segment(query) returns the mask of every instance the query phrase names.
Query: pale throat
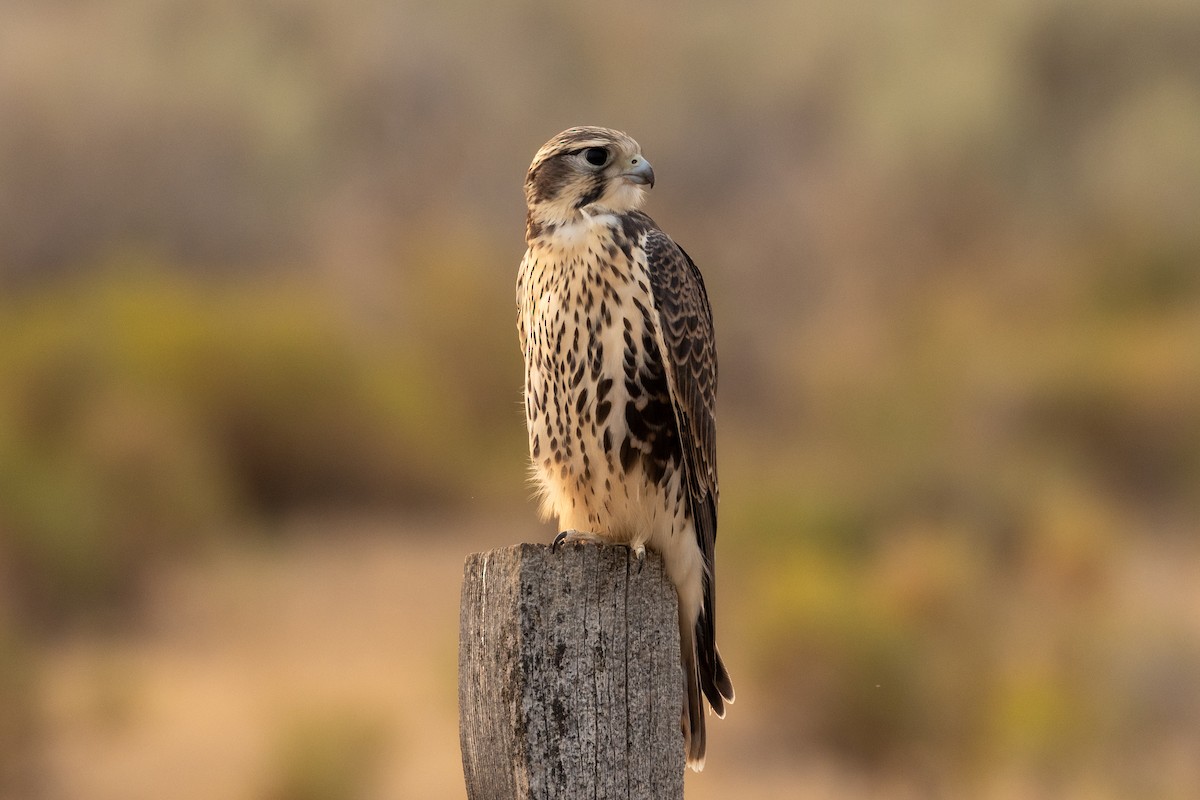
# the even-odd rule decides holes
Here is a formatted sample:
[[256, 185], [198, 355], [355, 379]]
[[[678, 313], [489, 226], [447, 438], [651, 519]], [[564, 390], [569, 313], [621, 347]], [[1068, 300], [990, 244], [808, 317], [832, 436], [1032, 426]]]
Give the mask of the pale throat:
[[583, 208], [576, 208], [572, 202], [561, 201], [537, 204], [531, 207], [532, 218], [542, 226], [554, 225], [556, 229], [555, 239], [559, 239], [570, 230], [574, 230], [574, 236], [584, 235], [598, 224], [610, 224], [613, 216], [639, 210], [646, 200], [643, 187], [621, 179], [596, 201]]

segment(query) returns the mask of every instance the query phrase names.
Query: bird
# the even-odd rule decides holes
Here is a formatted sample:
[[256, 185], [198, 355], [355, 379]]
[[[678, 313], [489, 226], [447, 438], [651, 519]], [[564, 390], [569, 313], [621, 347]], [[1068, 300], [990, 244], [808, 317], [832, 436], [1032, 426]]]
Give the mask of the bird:
[[719, 718], [736, 694], [715, 642], [715, 551], [718, 493], [715, 439], [716, 356], [712, 314], [702, 276], [693, 260], [641, 208], [656, 175], [637, 142], [623, 131], [586, 125], [561, 131], [537, 151], [525, 178], [527, 248], [517, 278], [517, 328], [524, 359], [524, 399], [532, 478], [544, 520], [557, 519], [560, 532], [553, 541], [624, 544], [643, 564], [647, 547], [658, 553], [678, 596], [680, 650], [684, 679], [681, 722], [686, 765], [699, 772], [704, 766], [706, 746], [704, 697]]

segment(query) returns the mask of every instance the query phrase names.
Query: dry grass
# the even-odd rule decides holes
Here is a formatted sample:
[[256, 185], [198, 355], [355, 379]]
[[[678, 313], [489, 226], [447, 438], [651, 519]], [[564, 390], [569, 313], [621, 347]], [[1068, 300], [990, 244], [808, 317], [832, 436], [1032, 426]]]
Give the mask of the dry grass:
[[306, 523], [287, 544], [233, 544], [218, 549], [202, 561], [163, 573], [135, 631], [112, 639], [85, 635], [64, 640], [46, 652], [47, 760], [56, 796], [120, 800], [143, 798], [268, 798], [303, 795], [302, 779], [313, 758], [336, 757], [361, 770], [362, 787], [346, 787], [344, 797], [455, 797], [461, 794], [457, 739], [457, 597], [462, 561], [470, 549], [500, 544], [512, 535], [483, 523], [434, 524], [396, 520], [352, 524]]
[[[297, 522], [283, 543], [234, 541], [197, 562], [163, 573], [136, 628], [116, 638], [82, 634], [65, 638], [41, 652], [46, 703], [44, 762], [50, 795], [105, 800], [232, 798], [462, 798], [457, 732], [456, 685], [457, 596], [465, 554], [540, 534], [534, 526], [470, 519]], [[951, 785], [919, 755], [867, 770], [819, 749], [773, 742], [783, 702], [753, 668], [738, 672], [739, 699], [726, 720], [711, 723], [709, 768], [687, 780], [689, 798], [805, 796], [830, 799], [976, 796], [1001, 800], [1035, 797], [1099, 800], [1129, 796], [1130, 786], [1101, 784], [1084, 761], [1063, 772], [1044, 773], [1019, 760], [997, 762]], [[1174, 623], [1187, 636], [1200, 637], [1200, 562], [1192, 553], [1165, 559], [1152, 553], [1135, 553], [1115, 578], [1113, 626], [1131, 619], [1166, 619], [1171, 610], [1193, 609]], [[753, 641], [755, 609], [741, 575], [728, 574], [723, 644], [733, 666], [747, 666], [747, 654], [765, 643]], [[1195, 760], [1184, 757], [1200, 742], [1180, 731], [1178, 736], [1126, 754], [1164, 771], [1151, 785], [1183, 787], [1200, 780]]]

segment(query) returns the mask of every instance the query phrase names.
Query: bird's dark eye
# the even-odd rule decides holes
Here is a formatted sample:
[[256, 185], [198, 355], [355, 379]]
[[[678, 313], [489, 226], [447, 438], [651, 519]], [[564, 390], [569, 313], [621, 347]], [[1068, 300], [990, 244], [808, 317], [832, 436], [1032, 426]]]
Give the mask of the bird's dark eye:
[[601, 167], [605, 166], [609, 160], [609, 153], [607, 149], [602, 147], [593, 147], [585, 150], [584, 155], [585, 160], [590, 164], [594, 166]]

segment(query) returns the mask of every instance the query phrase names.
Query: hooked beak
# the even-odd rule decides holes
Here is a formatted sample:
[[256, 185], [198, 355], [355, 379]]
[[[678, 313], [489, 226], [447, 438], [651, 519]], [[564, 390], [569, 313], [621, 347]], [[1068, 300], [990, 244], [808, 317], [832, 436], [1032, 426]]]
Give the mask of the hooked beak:
[[648, 185], [653, 188], [655, 180], [654, 172], [650, 162], [639, 154], [632, 160], [628, 169], [620, 175], [635, 184]]

